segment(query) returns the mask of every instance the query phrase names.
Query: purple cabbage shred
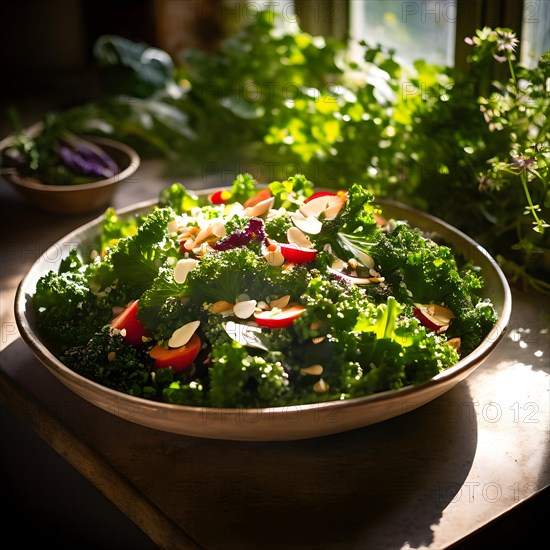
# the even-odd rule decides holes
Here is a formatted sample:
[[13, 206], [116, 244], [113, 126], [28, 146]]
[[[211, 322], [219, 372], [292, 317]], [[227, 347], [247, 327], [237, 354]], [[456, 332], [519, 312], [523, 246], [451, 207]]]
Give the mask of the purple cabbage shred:
[[236, 231], [225, 237], [213, 245], [214, 250], [223, 251], [244, 246], [255, 240], [261, 243], [266, 239], [265, 229], [263, 220], [259, 218], [251, 218], [244, 230]]

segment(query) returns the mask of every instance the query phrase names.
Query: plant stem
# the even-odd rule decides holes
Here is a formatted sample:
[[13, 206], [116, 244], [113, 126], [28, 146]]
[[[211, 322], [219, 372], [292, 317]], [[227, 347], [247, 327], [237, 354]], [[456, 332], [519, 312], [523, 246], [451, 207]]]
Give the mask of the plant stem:
[[508, 64], [511, 76], [517, 90], [517, 81], [515, 73], [513, 66], [510, 52], [507, 52], [507, 56]]
[[526, 197], [528, 202], [529, 208], [533, 216], [536, 221], [537, 225], [541, 225], [541, 222], [537, 214], [531, 198], [527, 183], [527, 174], [524, 170], [520, 175], [520, 179], [521, 179], [524, 191]]

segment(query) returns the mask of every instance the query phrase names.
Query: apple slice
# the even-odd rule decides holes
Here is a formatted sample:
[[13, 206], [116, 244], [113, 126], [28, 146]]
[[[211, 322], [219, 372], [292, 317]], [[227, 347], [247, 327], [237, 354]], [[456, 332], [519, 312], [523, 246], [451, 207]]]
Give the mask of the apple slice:
[[415, 304], [414, 311], [415, 317], [427, 328], [437, 333], [445, 332], [449, 327], [454, 317], [453, 313], [449, 308], [435, 304]]
[[255, 321], [258, 325], [270, 328], [280, 328], [288, 326], [297, 318], [306, 311], [305, 307], [298, 304], [292, 304], [282, 310], [275, 309], [271, 310], [258, 312], [254, 314]]
[[280, 250], [285, 260], [285, 261], [297, 264], [306, 263], [314, 260], [317, 255], [317, 251], [312, 249], [306, 248], [301, 247], [295, 244], [280, 244]]

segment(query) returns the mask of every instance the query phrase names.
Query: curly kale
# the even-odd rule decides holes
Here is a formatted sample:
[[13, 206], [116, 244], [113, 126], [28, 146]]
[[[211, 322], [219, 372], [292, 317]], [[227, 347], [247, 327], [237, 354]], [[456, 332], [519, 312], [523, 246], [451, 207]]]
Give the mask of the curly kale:
[[154, 399], [159, 397], [159, 391], [151, 374], [153, 361], [146, 352], [127, 343], [123, 336], [106, 326], [99, 332], [93, 335], [86, 344], [72, 347], [66, 350], [60, 357], [61, 361], [76, 372], [89, 379], [111, 388], [132, 395]]
[[368, 248], [377, 241], [381, 230], [378, 226], [374, 217], [373, 195], [364, 188], [357, 184], [352, 184], [347, 192], [345, 203], [336, 217], [323, 222], [323, 231], [311, 238], [319, 251], [329, 244], [337, 256], [343, 260], [347, 260], [353, 257], [358, 257], [361, 252], [368, 253]]
[[284, 208], [288, 209], [303, 202], [314, 193], [314, 187], [312, 182], [307, 179], [304, 175], [298, 174], [281, 182], [277, 181], [271, 182], [269, 186], [271, 193], [275, 200], [274, 205], [274, 209]]
[[[322, 334], [328, 334], [337, 333], [343, 337], [356, 326], [358, 315], [365, 312], [374, 310], [374, 306], [365, 301], [359, 287], [353, 284], [348, 284], [336, 279], [329, 279], [319, 276], [314, 276], [309, 282], [308, 287], [303, 291], [300, 302], [307, 308], [306, 312], [293, 322], [293, 327], [299, 337], [304, 340]], [[312, 329], [311, 325], [317, 328]]]
[[179, 311], [184, 308], [184, 304], [188, 301], [186, 297], [187, 290], [185, 286], [175, 282], [172, 267], [163, 266], [149, 288], [141, 295], [138, 311], [138, 316], [141, 322], [149, 329], [153, 331], [157, 331], [160, 324], [166, 321], [163, 316], [168, 312], [170, 318], [179, 317]]
[[168, 257], [179, 258], [179, 247], [177, 241], [167, 233], [167, 225], [170, 220], [174, 219], [175, 213], [172, 208], [167, 207], [154, 210], [140, 227], [135, 235], [121, 239], [110, 249], [101, 262], [91, 281], [102, 288], [105, 283], [118, 279], [135, 284], [142, 292], [151, 284], [157, 275], [160, 267], [164, 264]]
[[204, 302], [211, 303], [221, 300], [235, 303], [239, 295], [246, 293], [251, 296], [262, 294], [266, 275], [270, 266], [265, 260], [246, 247], [241, 247], [218, 252], [210, 252], [203, 256], [196, 269], [190, 272], [185, 283], [191, 303], [200, 304]]
[[205, 395], [203, 386], [200, 383], [193, 381], [187, 383], [177, 380], [176, 380], [162, 390], [162, 400], [168, 403], [190, 406], [209, 406]]
[[449, 337], [460, 334], [462, 341], [461, 347], [463, 356], [473, 350], [488, 333], [496, 321], [496, 314], [492, 305], [488, 302], [480, 302], [475, 292], [483, 285], [482, 279], [470, 269], [460, 269], [451, 249], [426, 238], [421, 231], [401, 222], [394, 230], [382, 236], [377, 244], [370, 248], [370, 253], [377, 263], [382, 266], [382, 274], [395, 291], [398, 299], [405, 303], [435, 303], [449, 307], [455, 316], [448, 333]]
[[38, 329], [45, 339], [53, 346], [56, 351], [61, 351], [68, 347], [85, 343], [97, 329], [107, 323], [111, 316], [111, 308], [104, 300], [100, 299], [90, 290], [85, 275], [80, 272], [72, 272], [56, 273], [52, 271], [39, 279], [32, 301], [37, 320]]
[[294, 226], [289, 215], [286, 213], [284, 214], [275, 216], [267, 219], [265, 223], [265, 230], [268, 238], [276, 242], [286, 243], [287, 239], [287, 230]]
[[228, 235], [235, 232], [243, 231], [249, 222], [249, 218], [244, 216], [236, 215], [232, 215], [225, 223], [225, 228]]
[[250, 355], [246, 348], [234, 341], [230, 341], [214, 348], [212, 352], [213, 365], [210, 369], [210, 381], [209, 402], [212, 407], [226, 407], [249, 408], [281, 405], [285, 403], [284, 398], [288, 390], [288, 375], [280, 362], [272, 363], [262, 357]]

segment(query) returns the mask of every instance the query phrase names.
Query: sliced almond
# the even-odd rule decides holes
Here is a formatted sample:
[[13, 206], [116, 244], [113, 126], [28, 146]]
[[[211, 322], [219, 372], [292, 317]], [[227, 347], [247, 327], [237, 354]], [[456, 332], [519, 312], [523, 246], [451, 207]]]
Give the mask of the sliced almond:
[[189, 251], [193, 249], [194, 245], [194, 240], [193, 238], [189, 238], [185, 241], [184, 246], [184, 248]]
[[274, 204], [275, 200], [274, 196], [264, 200], [251, 207], [245, 209], [244, 214], [248, 217], [259, 217], [268, 212]]
[[320, 394], [325, 393], [329, 390], [329, 385], [321, 378], [314, 384], [313, 389], [315, 392]]
[[256, 300], [248, 300], [239, 302], [233, 307], [233, 311], [235, 315], [239, 318], [243, 319], [247, 319], [254, 314], [257, 302]]
[[339, 271], [342, 271], [346, 266], [347, 265], [346, 262], [345, 262], [339, 258], [335, 258], [331, 265], [332, 269]]
[[312, 343], [314, 344], [318, 344], [322, 342], [326, 339], [326, 336], [319, 336], [311, 339]]
[[226, 231], [225, 225], [220, 221], [215, 221], [215, 222], [211, 224], [211, 231], [213, 235], [220, 238], [226, 236], [227, 232]]
[[272, 309], [276, 308], [283, 309], [289, 304], [290, 300], [290, 295], [286, 295], [284, 296], [270, 301], [270, 305]]
[[194, 241], [193, 249], [194, 248], [195, 248], [205, 241], [207, 239], [212, 235], [212, 228], [209, 224], [199, 232]]
[[325, 219], [331, 219], [336, 216], [343, 206], [345, 201], [343, 198], [336, 195], [330, 195], [326, 196], [322, 196], [311, 200], [301, 206], [300, 211], [306, 217], [313, 215], [319, 217], [322, 213]]
[[232, 311], [234, 306], [232, 303], [224, 300], [221, 300], [216, 302], [212, 305], [210, 309], [213, 314], [223, 313]]
[[312, 243], [308, 236], [303, 233], [298, 227], [292, 227], [288, 229], [286, 234], [287, 238], [289, 244], [295, 244], [302, 248], [308, 249], [313, 247]]
[[200, 321], [193, 321], [186, 324], [175, 330], [172, 335], [168, 342], [169, 347], [173, 348], [177, 348], [186, 345], [196, 331], [200, 324]]
[[313, 215], [306, 217], [300, 212], [297, 212], [290, 215], [295, 226], [303, 232], [309, 234], [317, 234], [321, 232], [322, 226], [322, 222], [318, 220], [316, 216]]
[[323, 367], [319, 364], [315, 364], [307, 367], [301, 368], [300, 370], [303, 374], [312, 375], [321, 375], [323, 371]]
[[460, 337], [455, 337], [448, 340], [447, 339], [447, 344], [449, 345], [458, 352], [460, 352], [461, 342], [461, 341]]
[[186, 240], [190, 238], [194, 238], [194, 236], [198, 234], [200, 230], [200, 228], [196, 226], [191, 226], [180, 229], [180, 233], [178, 236], [178, 241], [181, 242]]
[[174, 268], [174, 278], [175, 282], [182, 285], [185, 281], [189, 272], [196, 268], [199, 262], [194, 259], [186, 258], [179, 260]]
[[270, 265], [275, 267], [279, 267], [283, 265], [285, 261], [285, 259], [278, 246], [274, 245], [270, 245], [266, 250], [266, 251], [263, 255], [263, 257]]
[[369, 255], [363, 252], [358, 250], [356, 254], [360, 262], [367, 268], [373, 268], [375, 264], [374, 259]]
[[177, 233], [178, 229], [178, 222], [175, 220], [170, 220], [167, 225], [167, 232], [170, 234]]

